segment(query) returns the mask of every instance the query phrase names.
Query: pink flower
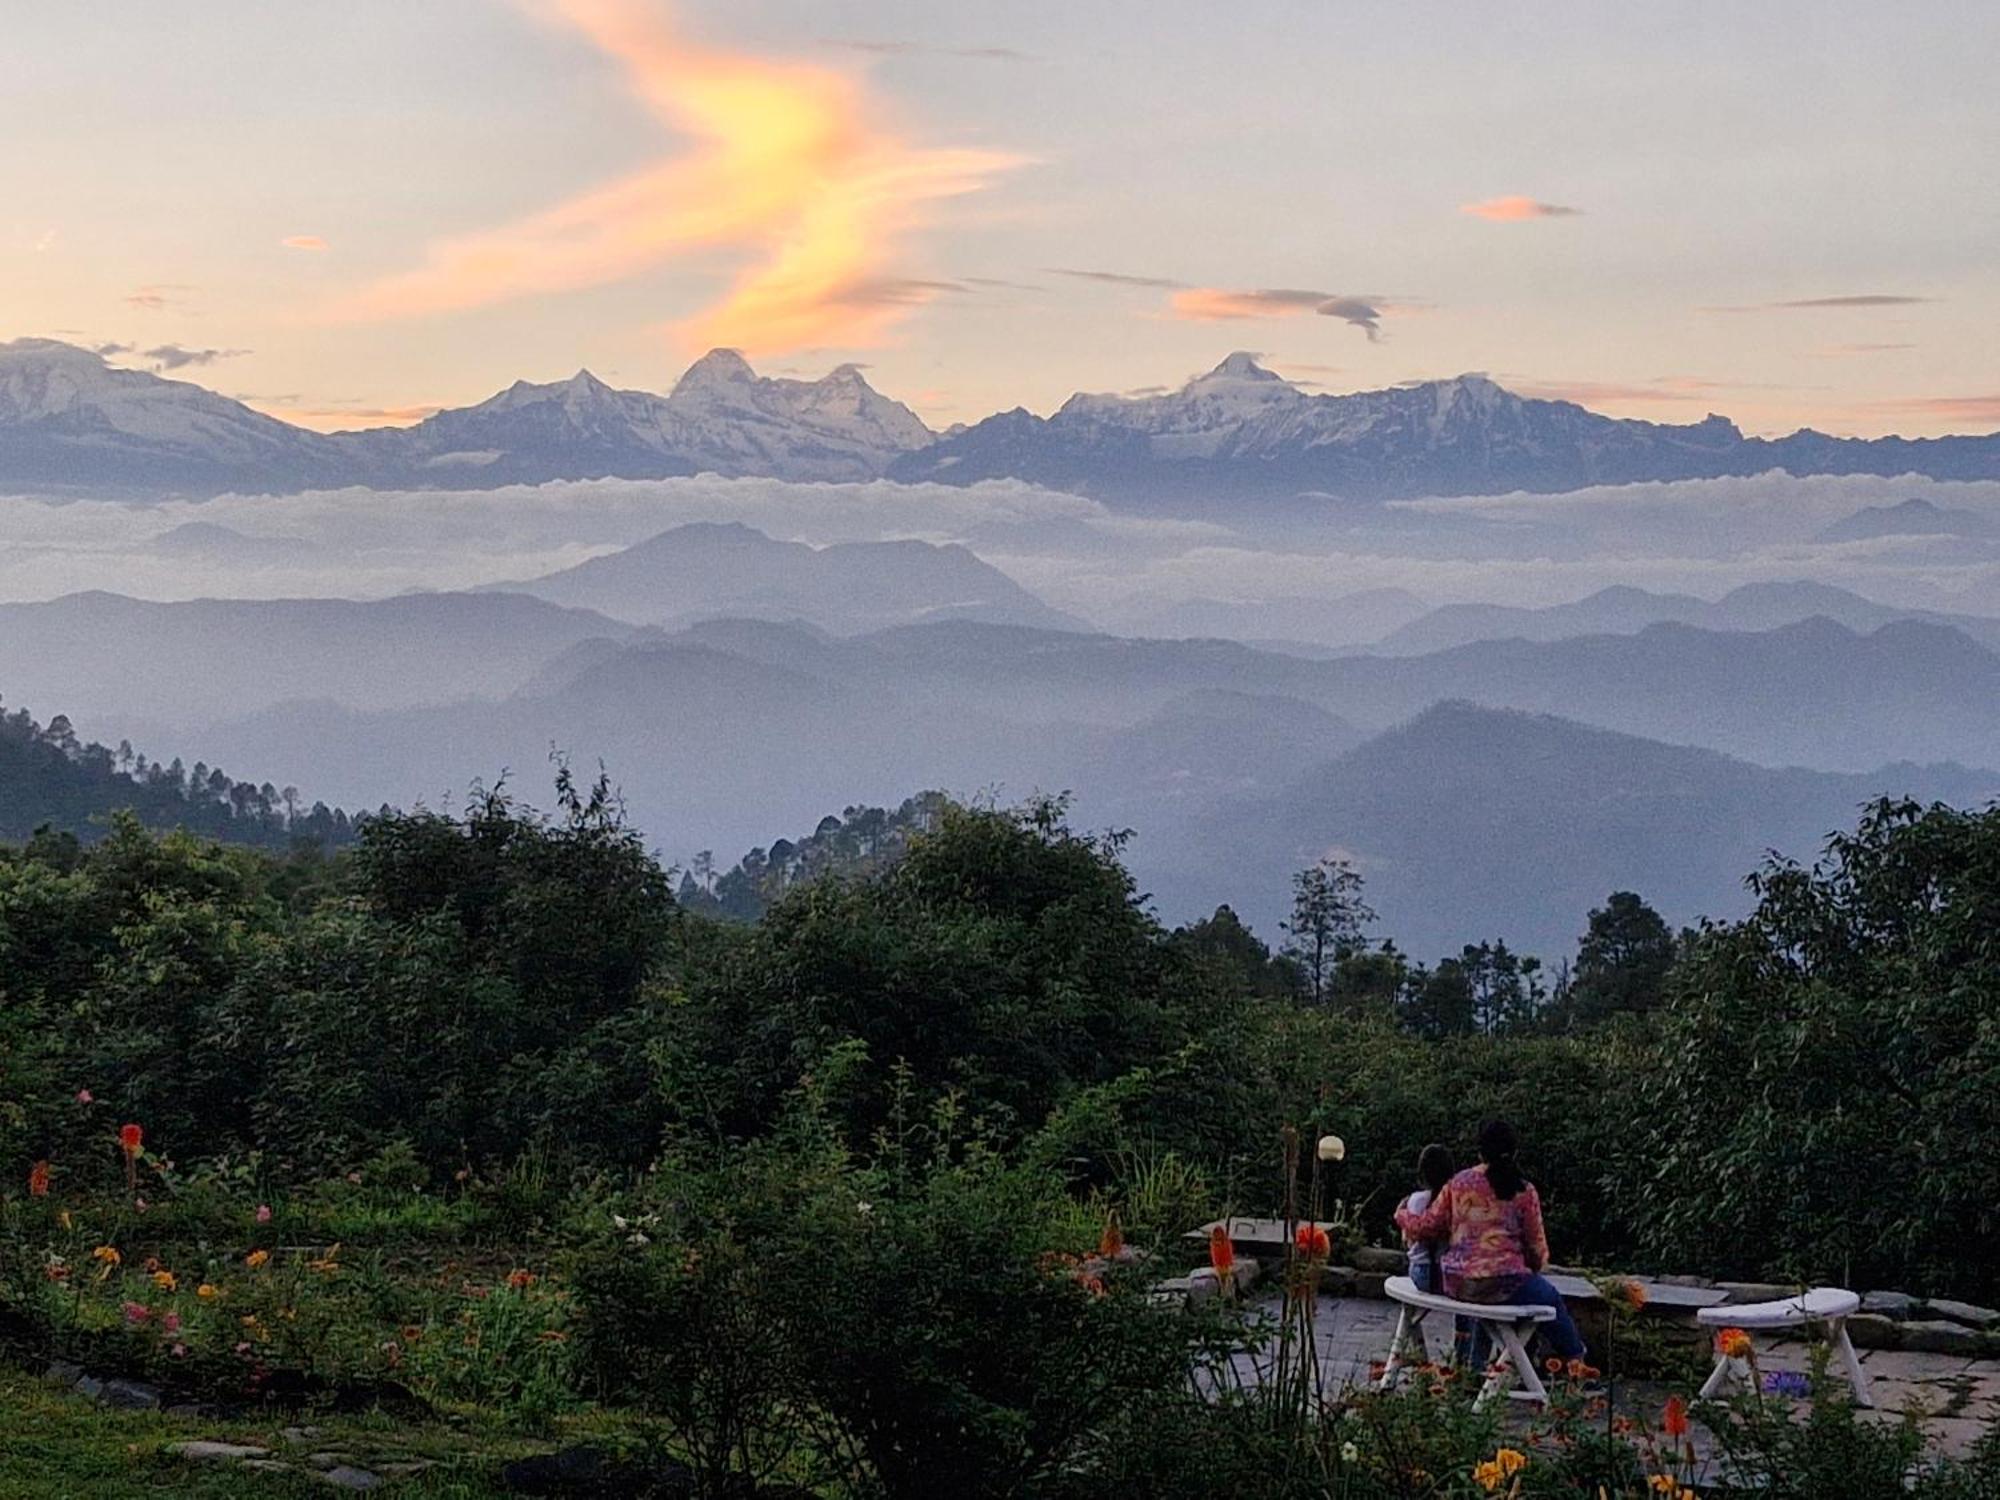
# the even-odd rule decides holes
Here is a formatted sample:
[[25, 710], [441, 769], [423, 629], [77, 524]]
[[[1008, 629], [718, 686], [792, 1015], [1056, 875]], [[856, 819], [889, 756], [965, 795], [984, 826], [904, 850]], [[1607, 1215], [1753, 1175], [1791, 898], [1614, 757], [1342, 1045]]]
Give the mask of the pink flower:
[[180, 1331], [181, 1323], [180, 1315], [173, 1312], [167, 1312], [162, 1319], [162, 1327], [164, 1332], [170, 1335], [176, 1334]]
[[143, 1304], [133, 1301], [127, 1301], [122, 1304], [122, 1312], [127, 1322], [135, 1325], [144, 1323], [150, 1319], [152, 1310]]
[[246, 1356], [251, 1352], [253, 1345], [248, 1341], [240, 1341], [234, 1347], [234, 1352], [240, 1356]]
[[75, 1096], [76, 1102], [82, 1105], [90, 1105], [95, 1101], [90, 1089], [84, 1088], [78, 1090]]
[[269, 1205], [259, 1205], [255, 1212], [255, 1222], [261, 1225], [271, 1223], [272, 1211]]
[[186, 1347], [183, 1343], [177, 1342], [171, 1346], [170, 1352], [173, 1357], [180, 1358], [184, 1358], [187, 1353]]

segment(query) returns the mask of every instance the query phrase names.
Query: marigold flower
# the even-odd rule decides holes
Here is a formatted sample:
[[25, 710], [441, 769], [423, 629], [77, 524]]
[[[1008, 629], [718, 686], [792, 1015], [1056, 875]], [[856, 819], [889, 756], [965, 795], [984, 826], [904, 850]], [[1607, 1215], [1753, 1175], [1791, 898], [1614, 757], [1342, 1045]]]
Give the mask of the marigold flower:
[[1118, 1215], [1114, 1209], [1108, 1216], [1100, 1238], [1098, 1254], [1107, 1260], [1115, 1260], [1121, 1256], [1125, 1248], [1125, 1239]]
[[1505, 1481], [1505, 1477], [1496, 1461], [1484, 1461], [1474, 1467], [1472, 1477], [1482, 1490], [1488, 1493], [1497, 1492]]
[[1636, 1313], [1647, 1305], [1648, 1294], [1644, 1285], [1637, 1281], [1626, 1281], [1621, 1290], [1622, 1299], [1628, 1310]]
[[197, 1297], [204, 1301], [214, 1300], [221, 1295], [219, 1289], [212, 1284], [205, 1282], [199, 1284], [196, 1290]]
[[47, 1160], [40, 1160], [32, 1165], [28, 1178], [28, 1191], [31, 1197], [44, 1197], [48, 1195], [51, 1176], [51, 1166]]
[[109, 1245], [100, 1245], [92, 1251], [92, 1258], [110, 1267], [115, 1267], [122, 1264], [122, 1256], [117, 1249]]
[[1668, 1398], [1662, 1413], [1662, 1430], [1668, 1437], [1677, 1439], [1685, 1436], [1689, 1427], [1687, 1403], [1677, 1394]]
[[1726, 1327], [1719, 1332], [1716, 1339], [1717, 1352], [1728, 1358], [1746, 1360], [1751, 1357], [1754, 1347], [1749, 1334], [1743, 1329], [1736, 1327]]
[[256, 1270], [267, 1264], [270, 1258], [270, 1253], [266, 1250], [260, 1248], [251, 1252], [245, 1259], [245, 1264], [249, 1269]]
[[1497, 1450], [1494, 1459], [1504, 1478], [1510, 1478], [1528, 1464], [1528, 1457], [1521, 1451], [1503, 1447]]
[[171, 1293], [178, 1290], [177, 1276], [170, 1271], [162, 1269], [153, 1272], [150, 1279], [157, 1289]]
[[1300, 1225], [1295, 1235], [1295, 1245], [1298, 1252], [1310, 1259], [1326, 1259], [1330, 1254], [1330, 1239], [1326, 1229], [1315, 1223], [1305, 1223]]
[[1220, 1278], [1228, 1278], [1233, 1275], [1236, 1261], [1234, 1246], [1225, 1225], [1217, 1224], [1211, 1228], [1209, 1239], [1209, 1254], [1211, 1266]]
[[120, 1146], [127, 1156], [137, 1156], [143, 1148], [144, 1134], [142, 1127], [135, 1123], [127, 1123], [120, 1128], [119, 1135]]

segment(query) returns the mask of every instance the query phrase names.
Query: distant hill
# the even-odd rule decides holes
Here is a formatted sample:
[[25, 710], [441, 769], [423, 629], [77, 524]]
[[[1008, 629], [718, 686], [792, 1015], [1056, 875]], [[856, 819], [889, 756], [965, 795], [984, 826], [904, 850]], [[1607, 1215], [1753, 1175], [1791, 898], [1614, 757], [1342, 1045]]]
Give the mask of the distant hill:
[[630, 547], [530, 581], [490, 586], [481, 592], [515, 591], [637, 624], [684, 625], [715, 617], [805, 620], [821, 628], [845, 634], [944, 619], [963, 619], [1055, 629], [1089, 630], [1085, 623], [1054, 609], [961, 546], [940, 546], [916, 540], [840, 544], [818, 548], [777, 540], [743, 524], [698, 523], [676, 527]]
[[105, 835], [113, 814], [128, 810], [156, 831], [180, 828], [215, 839], [285, 850], [302, 841], [325, 849], [351, 842], [356, 828], [346, 811], [302, 803], [296, 790], [233, 780], [218, 768], [187, 771], [179, 760], [154, 764], [124, 744], [115, 750], [78, 739], [66, 716], [56, 715], [45, 728], [23, 708], [0, 716], [0, 843], [20, 843], [44, 828], [89, 842]]
[[1829, 619], [1857, 632], [1870, 632], [1897, 620], [1916, 620], [1957, 630], [1988, 647], [2000, 651], [2000, 618], [1901, 608], [1878, 603], [1838, 587], [1806, 581], [1747, 584], [1712, 602], [1692, 595], [1656, 593], [1629, 587], [1610, 587], [1571, 603], [1542, 608], [1467, 603], [1440, 607], [1389, 633], [1364, 650], [1371, 654], [1412, 655], [1429, 653], [1476, 642], [1513, 639], [1548, 641], [1597, 634], [1635, 634], [1651, 625], [1672, 622], [1714, 631], [1766, 631], [1816, 617]]
[[614, 389], [583, 370], [563, 382], [518, 382], [475, 406], [442, 411], [411, 427], [324, 435], [288, 425], [189, 383], [113, 367], [88, 350], [44, 338], [0, 343], [0, 488], [152, 495], [279, 492], [334, 485], [474, 489], [558, 479], [673, 477], [703, 472], [804, 481], [891, 479], [968, 485], [985, 479], [1022, 479], [1132, 508], [1207, 511], [1247, 498], [1323, 511], [1328, 504], [1423, 496], [1563, 491], [1587, 485], [1763, 473], [1921, 475], [1944, 479], [2000, 478], [2000, 436], [1846, 439], [1804, 430], [1778, 440], [1749, 437], [1720, 415], [1686, 426], [1613, 419], [1568, 402], [1522, 398], [1478, 374], [1344, 395], [1310, 394], [1238, 353], [1171, 394], [1132, 398], [1077, 393], [1047, 419], [1018, 408], [937, 436], [908, 408], [876, 392], [851, 364], [813, 381], [762, 378], [733, 350], [711, 350], [666, 395]]
[[1587, 911], [1616, 889], [1637, 889], [1674, 923], [1743, 914], [1753, 902], [1741, 883], [1772, 848], [1809, 863], [1831, 831], [1852, 826], [1857, 807], [1882, 793], [1977, 807], [2000, 795], [2000, 773], [1947, 765], [1893, 765], [1855, 775], [1764, 768], [1709, 752], [1594, 729], [1555, 717], [1447, 703], [1306, 772], [1280, 791], [1215, 812], [1174, 841], [1141, 839], [1142, 862], [1155, 889], [1174, 892], [1188, 910], [1228, 901], [1270, 936], [1284, 907], [1283, 874], [1332, 850], [1354, 858], [1385, 932], [1418, 956], [1434, 958], [1465, 943], [1502, 936], [1510, 946], [1552, 959], [1573, 951]]
[[1871, 541], [1887, 537], [1949, 536], [1988, 541], [2000, 540], [2000, 516], [1964, 508], [1942, 507], [1918, 496], [1893, 505], [1865, 507], [1820, 531], [1814, 539], [1821, 542]]
[[318, 599], [150, 601], [91, 591], [40, 603], [0, 604], [0, 690], [16, 701], [65, 703], [79, 720], [110, 726], [188, 726], [290, 700], [317, 698], [377, 708], [476, 695], [504, 695], [552, 656], [586, 638], [629, 636], [629, 625], [514, 593], [412, 595], [376, 601]]

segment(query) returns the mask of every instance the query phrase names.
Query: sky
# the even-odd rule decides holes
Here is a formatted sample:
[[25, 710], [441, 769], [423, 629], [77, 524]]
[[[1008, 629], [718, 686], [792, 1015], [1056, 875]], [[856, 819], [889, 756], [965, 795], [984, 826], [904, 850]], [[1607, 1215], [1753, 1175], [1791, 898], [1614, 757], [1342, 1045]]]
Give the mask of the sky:
[[708, 346], [743, 347], [761, 372], [814, 376], [850, 360], [937, 427], [1018, 405], [1048, 412], [1072, 392], [1170, 387], [1242, 348], [1310, 388], [1344, 392], [1481, 370], [1524, 394], [1565, 397], [1617, 415], [1686, 422], [1720, 410], [1753, 432], [1930, 433], [2000, 429], [2000, 172], [1999, 9], [1951, 0], [1904, 8], [1833, 0], [1653, 4], [1142, 0], [934, 4], [902, 0], [205, 0], [197, 7], [110, 0], [101, 5], [12, 7], [0, 110], [0, 336], [62, 336], [322, 429], [398, 422], [586, 366], [614, 384], [662, 391]]

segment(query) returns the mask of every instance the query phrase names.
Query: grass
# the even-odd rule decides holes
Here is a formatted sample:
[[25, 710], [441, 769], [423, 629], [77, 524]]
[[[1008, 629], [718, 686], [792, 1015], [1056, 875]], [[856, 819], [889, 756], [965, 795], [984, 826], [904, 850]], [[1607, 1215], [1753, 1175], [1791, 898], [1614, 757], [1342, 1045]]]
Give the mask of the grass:
[[[392, 1493], [415, 1500], [484, 1500], [504, 1494], [498, 1483], [499, 1466], [508, 1458], [547, 1448], [549, 1444], [480, 1436], [469, 1424], [440, 1423], [416, 1428], [377, 1416], [357, 1418], [275, 1415], [248, 1420], [222, 1421], [107, 1409], [25, 1373], [0, 1368], [0, 1496], [20, 1500], [152, 1500], [163, 1494], [210, 1500], [241, 1496], [272, 1500], [337, 1493], [313, 1476], [248, 1470], [234, 1464], [186, 1461], [168, 1451], [173, 1443], [202, 1439], [254, 1444], [302, 1464], [309, 1452], [334, 1451], [349, 1454], [362, 1467], [399, 1460], [429, 1459], [438, 1467], [394, 1482]], [[308, 1443], [287, 1443], [281, 1429], [296, 1424], [319, 1429]]]

